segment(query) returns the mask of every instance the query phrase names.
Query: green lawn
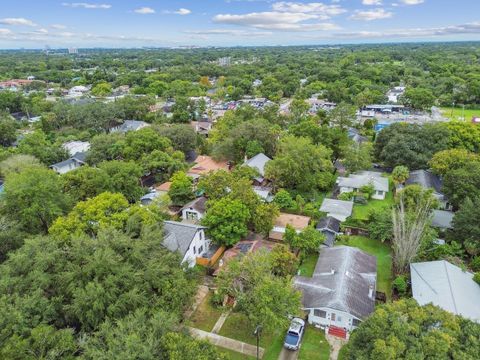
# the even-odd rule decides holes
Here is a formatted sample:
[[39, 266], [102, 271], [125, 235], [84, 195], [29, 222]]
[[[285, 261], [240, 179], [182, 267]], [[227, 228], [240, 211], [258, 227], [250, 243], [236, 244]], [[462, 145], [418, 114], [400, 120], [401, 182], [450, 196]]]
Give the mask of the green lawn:
[[359, 204], [354, 204], [352, 216], [353, 219], [362, 220], [368, 220], [368, 215], [372, 209], [380, 209], [384, 207], [391, 207], [394, 203], [393, 186], [393, 182], [390, 178], [390, 191], [386, 195], [385, 200], [377, 200], [373, 199], [369, 200], [367, 204], [363, 205]]
[[389, 245], [366, 237], [356, 236], [351, 236], [346, 238], [346, 241], [337, 241], [335, 245], [346, 245], [356, 247], [376, 257], [377, 259], [377, 290], [386, 293], [388, 299], [391, 299], [392, 276], [392, 262], [391, 249]]
[[453, 120], [458, 120], [462, 121], [464, 120], [470, 122], [472, 118], [472, 117], [477, 116], [475, 117], [480, 117], [480, 109], [473, 110], [471, 109], [466, 109], [464, 110], [461, 108], [442, 107], [441, 109], [442, 115]]
[[[235, 313], [231, 313], [225, 322], [218, 335], [220, 335], [241, 341], [249, 344], [256, 345], [256, 337], [253, 335], [254, 329], [243, 314]], [[282, 349], [284, 337], [284, 329], [280, 329], [275, 333], [262, 332], [260, 339], [260, 346], [266, 349], [262, 360], [277, 360]]]
[[212, 292], [209, 292], [202, 302], [195, 311], [190, 319], [191, 326], [202, 330], [210, 332], [213, 328], [216, 322], [222, 313], [222, 310], [216, 308], [211, 304], [210, 299], [211, 301]]
[[253, 360], [257, 358], [253, 357], [231, 350], [226, 349], [221, 347], [217, 347], [218, 351], [226, 355], [227, 355], [227, 359], [232, 360]]
[[313, 274], [319, 255], [318, 253], [314, 253], [312, 254], [308, 254], [303, 261], [299, 268], [299, 275], [307, 277], [311, 277]]
[[312, 326], [308, 326], [305, 333], [299, 353], [298, 360], [328, 360], [330, 355], [330, 347], [325, 337], [324, 329], [323, 331]]

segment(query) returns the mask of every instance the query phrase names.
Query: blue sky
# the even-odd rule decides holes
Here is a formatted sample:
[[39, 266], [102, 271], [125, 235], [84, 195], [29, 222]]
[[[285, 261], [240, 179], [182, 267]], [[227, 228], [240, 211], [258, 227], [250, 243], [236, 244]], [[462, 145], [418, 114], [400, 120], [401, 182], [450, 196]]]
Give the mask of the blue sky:
[[42, 48], [46, 45], [53, 47], [115, 47], [209, 45], [225, 46], [248, 45], [278, 45], [416, 41], [480, 40], [480, 0], [326, 0], [300, 1], [250, 0], [84, 0], [63, 1], [59, 0], [3, 0], [0, 9], [0, 48]]

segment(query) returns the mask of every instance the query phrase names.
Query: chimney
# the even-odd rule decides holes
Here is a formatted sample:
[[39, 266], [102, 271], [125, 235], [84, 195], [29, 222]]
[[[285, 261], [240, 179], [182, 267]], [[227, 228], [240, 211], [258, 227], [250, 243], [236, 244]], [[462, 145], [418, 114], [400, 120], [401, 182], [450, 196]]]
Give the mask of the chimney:
[[335, 271], [332, 267], [330, 272], [332, 276], [333, 275], [335, 274]]
[[368, 294], [369, 298], [373, 299], [374, 297], [373, 298], [374, 294], [374, 288], [371, 284], [369, 287], [369, 292]]

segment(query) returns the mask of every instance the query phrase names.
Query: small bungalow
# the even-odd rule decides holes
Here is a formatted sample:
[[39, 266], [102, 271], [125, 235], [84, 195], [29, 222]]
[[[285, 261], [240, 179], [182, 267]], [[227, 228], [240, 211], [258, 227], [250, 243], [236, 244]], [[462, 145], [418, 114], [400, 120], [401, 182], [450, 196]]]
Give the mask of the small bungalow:
[[381, 173], [370, 171], [363, 171], [355, 174], [352, 174], [348, 177], [338, 177], [336, 182], [340, 190], [340, 193], [352, 192], [356, 192], [360, 190], [363, 186], [372, 185], [375, 191], [371, 198], [381, 200], [385, 199], [386, 193], [389, 192], [389, 181], [387, 177], [382, 177]]
[[316, 229], [324, 234], [326, 238], [322, 246], [331, 247], [334, 245], [335, 239], [337, 235], [341, 234], [340, 229], [340, 224], [341, 222], [337, 219], [331, 216], [327, 216], [319, 220], [318, 225], [317, 223]]
[[462, 316], [476, 322], [480, 323], [480, 308], [479, 304], [480, 294], [480, 285], [473, 280], [473, 274], [458, 267], [445, 260], [415, 263], [410, 263], [412, 293], [413, 297], [421, 306], [430, 303], [454, 314]]
[[164, 233], [163, 246], [172, 252], [178, 252], [182, 260], [181, 263], [186, 263], [188, 267], [193, 267], [196, 263], [196, 258], [204, 256], [209, 251], [210, 242], [207, 238], [205, 232], [205, 227], [187, 223], [183, 223], [172, 221], [164, 221]]
[[86, 152], [79, 152], [74, 155], [70, 158], [64, 161], [51, 165], [50, 168], [57, 172], [59, 174], [64, 174], [68, 172], [76, 169], [84, 165], [85, 165], [86, 159]]
[[64, 149], [68, 152], [70, 156], [72, 156], [78, 153], [80, 153], [87, 152], [90, 148], [90, 144], [89, 142], [77, 141], [70, 141], [63, 144], [62, 147]]
[[130, 131], [137, 131], [143, 128], [150, 126], [151, 125], [143, 121], [131, 120], [126, 120], [124, 123], [111, 129], [110, 130], [111, 133], [119, 132], [124, 133], [126, 133]]
[[302, 292], [302, 309], [308, 313], [308, 323], [323, 327], [331, 327], [342, 328], [348, 331], [355, 329], [366, 318], [374, 311], [375, 305], [377, 269], [377, 262], [376, 257], [370, 255], [357, 248], [345, 246], [326, 248], [321, 250], [314, 272], [312, 277], [295, 276], [294, 286]]
[[259, 177], [255, 178], [256, 184], [260, 185], [264, 182], [265, 170], [265, 166], [267, 162], [273, 160], [269, 158], [269, 157], [262, 153], [260, 153], [249, 159], [245, 160], [244, 165], [254, 169], [258, 171], [259, 175]]
[[206, 175], [211, 171], [216, 171], [221, 169], [229, 171], [229, 164], [225, 161], [215, 161], [212, 157], [204, 155], [199, 155], [195, 160], [193, 167], [188, 171], [187, 175], [196, 180], [202, 175]]
[[268, 187], [257, 186], [253, 186], [253, 191], [265, 202], [269, 203], [273, 201], [274, 197], [272, 193], [272, 188]]
[[303, 216], [294, 214], [280, 213], [280, 214], [275, 221], [273, 229], [269, 232], [269, 239], [276, 241], [282, 241], [284, 234], [286, 230], [287, 224], [292, 226], [296, 231], [298, 233], [299, 233], [308, 226], [310, 221], [310, 217]]
[[319, 211], [327, 213], [327, 216], [332, 217], [342, 222], [352, 215], [353, 207], [353, 201], [348, 201], [333, 199], [325, 198], [322, 203]]
[[206, 197], [202, 196], [195, 199], [183, 206], [181, 210], [183, 220], [194, 223], [198, 222], [205, 216], [206, 210], [206, 201], [207, 201]]
[[440, 208], [446, 210], [451, 210], [452, 206], [448, 202], [448, 200], [441, 190], [442, 186], [442, 181], [440, 177], [434, 174], [428, 170], [416, 170], [410, 172], [410, 175], [404, 184], [409, 185], [419, 185], [425, 189], [432, 189], [434, 197], [439, 201]]
[[452, 229], [453, 227], [453, 223], [454, 213], [450, 211], [442, 210], [433, 210], [432, 221], [432, 227], [438, 228], [442, 230]]

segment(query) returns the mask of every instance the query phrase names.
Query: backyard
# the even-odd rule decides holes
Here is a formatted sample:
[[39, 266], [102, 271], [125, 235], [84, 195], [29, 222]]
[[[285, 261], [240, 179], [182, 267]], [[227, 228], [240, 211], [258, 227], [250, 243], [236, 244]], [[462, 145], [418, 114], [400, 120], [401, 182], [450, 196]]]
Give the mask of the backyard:
[[392, 277], [392, 262], [391, 249], [389, 245], [385, 243], [365, 237], [359, 236], [351, 236], [343, 238], [347, 240], [336, 241], [336, 245], [344, 245], [356, 247], [377, 258], [377, 291], [384, 292], [389, 300], [391, 299]]
[[368, 217], [371, 210], [375, 210], [383, 208], [391, 207], [394, 203], [393, 187], [392, 185], [393, 183], [390, 179], [390, 191], [386, 195], [385, 200], [378, 200], [374, 199], [368, 200], [367, 204], [364, 205], [360, 204], [354, 204], [352, 218], [358, 220], [364, 220], [362, 221], [368, 220]]
[[210, 332], [213, 328], [216, 322], [222, 313], [222, 310], [214, 307], [211, 303], [212, 292], [209, 292], [202, 302], [190, 318], [191, 326], [205, 331]]
[[299, 267], [299, 275], [307, 277], [312, 277], [319, 255], [318, 251], [313, 253], [309, 254], [308, 253], [305, 257], [302, 263]]
[[465, 118], [465, 121], [471, 121], [472, 117], [480, 117], [480, 110], [478, 109], [467, 109], [463, 110], [462, 108], [442, 107], [441, 109], [442, 115], [453, 120], [459, 120], [463, 121]]
[[307, 326], [305, 333], [299, 353], [298, 360], [328, 360], [330, 355], [330, 346], [325, 337], [324, 330], [318, 329], [312, 326]]

